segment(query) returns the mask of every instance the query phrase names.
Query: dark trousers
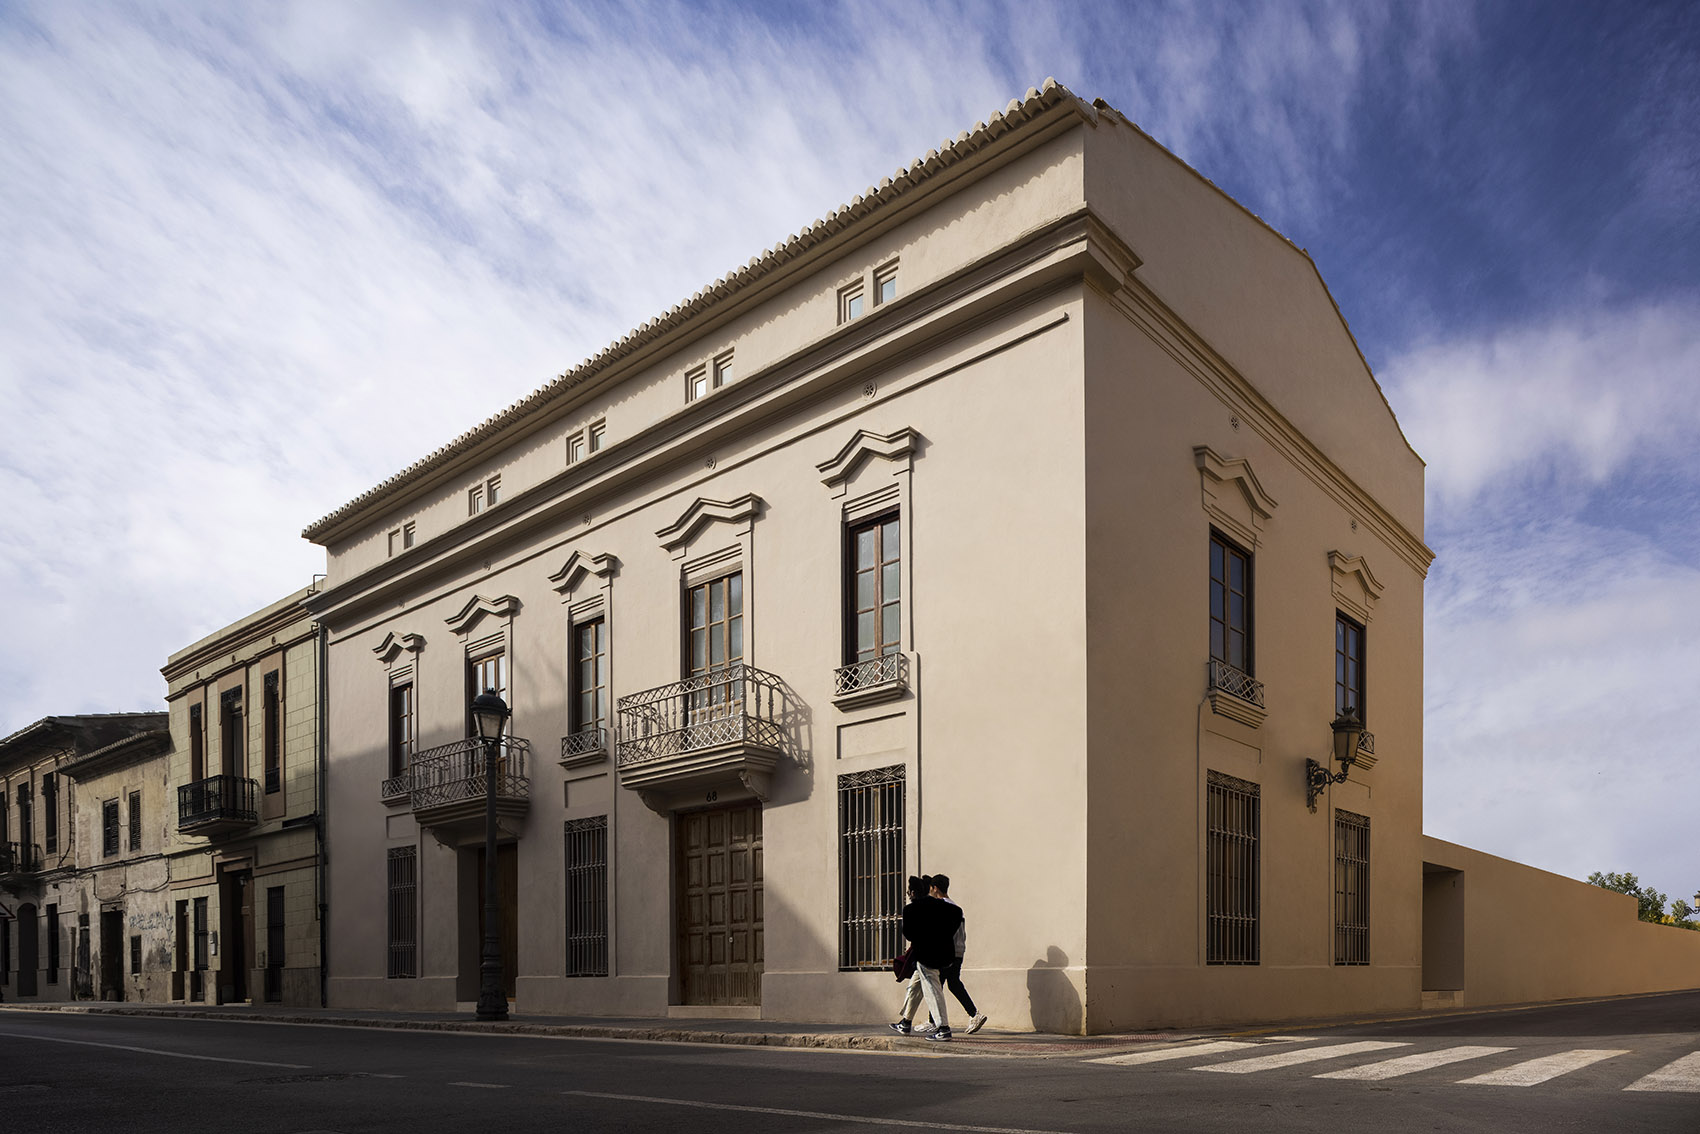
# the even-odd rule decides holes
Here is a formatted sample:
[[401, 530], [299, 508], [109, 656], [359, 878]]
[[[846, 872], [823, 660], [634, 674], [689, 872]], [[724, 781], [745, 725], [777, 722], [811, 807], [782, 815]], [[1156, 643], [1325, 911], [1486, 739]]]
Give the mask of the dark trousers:
[[940, 970], [942, 981], [971, 1019], [978, 1014], [972, 999], [961, 980], [961, 973], [963, 958], [957, 957]]

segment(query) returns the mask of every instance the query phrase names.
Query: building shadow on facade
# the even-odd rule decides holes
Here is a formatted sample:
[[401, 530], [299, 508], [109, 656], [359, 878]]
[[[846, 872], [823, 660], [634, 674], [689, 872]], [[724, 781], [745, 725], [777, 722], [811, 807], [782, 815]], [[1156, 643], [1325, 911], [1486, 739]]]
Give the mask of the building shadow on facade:
[[1083, 1004], [1078, 991], [1068, 976], [1069, 957], [1057, 946], [1049, 946], [1046, 958], [1037, 961], [1028, 969], [1027, 982], [1032, 1024], [1037, 1032], [1059, 1034], [1081, 1034], [1083, 1027]]

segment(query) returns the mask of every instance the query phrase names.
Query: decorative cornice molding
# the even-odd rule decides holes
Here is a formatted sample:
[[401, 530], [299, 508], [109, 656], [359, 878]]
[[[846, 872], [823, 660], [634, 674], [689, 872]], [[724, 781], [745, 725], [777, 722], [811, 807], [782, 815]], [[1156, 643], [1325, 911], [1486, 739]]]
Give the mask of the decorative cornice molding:
[[391, 632], [386, 635], [383, 641], [373, 648], [373, 652], [381, 663], [388, 665], [403, 651], [415, 654], [426, 645], [425, 637], [415, 633], [398, 634]]
[[1263, 488], [1246, 458], [1224, 459], [1209, 447], [1201, 445], [1194, 448], [1195, 460], [1198, 468], [1211, 480], [1218, 483], [1236, 482], [1248, 505], [1265, 520], [1271, 517], [1278, 504]]
[[655, 532], [662, 547], [671, 552], [684, 547], [702, 527], [714, 522], [740, 523], [752, 520], [759, 515], [764, 507], [762, 499], [753, 493], [725, 502], [698, 497], [673, 524]]
[[1374, 606], [1385, 588], [1377, 579], [1362, 556], [1350, 556], [1332, 549], [1328, 554], [1334, 596], [1337, 602], [1366, 624], [1372, 615]]
[[458, 613], [445, 620], [449, 628], [458, 635], [466, 634], [483, 616], [510, 617], [518, 610], [521, 604], [515, 596], [509, 595], [494, 599], [490, 599], [475, 594]]
[[866, 429], [858, 429], [832, 459], [817, 464], [823, 484], [831, 488], [846, 482], [864, 461], [874, 456], [907, 462], [923, 439], [913, 428], [905, 427], [889, 434], [881, 435]]
[[606, 553], [592, 555], [575, 550], [562, 567], [548, 578], [554, 590], [564, 595], [570, 594], [577, 586], [581, 579], [587, 574], [606, 579], [613, 575], [619, 567], [619, 560], [613, 555]]
[[1272, 516], [1277, 503], [1263, 488], [1247, 458], [1224, 459], [1207, 445], [1194, 447], [1195, 462], [1200, 472], [1204, 506], [1213, 521], [1249, 547], [1255, 547], [1264, 522]]

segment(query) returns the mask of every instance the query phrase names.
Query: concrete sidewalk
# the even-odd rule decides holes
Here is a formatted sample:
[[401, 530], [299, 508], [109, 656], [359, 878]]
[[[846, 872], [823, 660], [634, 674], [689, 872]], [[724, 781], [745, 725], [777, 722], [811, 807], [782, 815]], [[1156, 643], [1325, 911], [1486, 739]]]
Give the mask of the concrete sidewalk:
[[1159, 1032], [1115, 1035], [1067, 1036], [1003, 1030], [990, 1026], [971, 1037], [958, 1030], [952, 1042], [932, 1042], [920, 1036], [903, 1037], [891, 1032], [883, 1021], [860, 1026], [798, 1023], [755, 1019], [693, 1018], [623, 1018], [514, 1015], [507, 1022], [478, 1022], [471, 1012], [442, 1013], [290, 1008], [278, 1005], [227, 1005], [141, 1004], [82, 1001], [53, 1003], [0, 1004], [0, 1011], [21, 1011], [397, 1029], [507, 1035], [565, 1037], [953, 1055], [985, 1055], [1015, 1057], [1077, 1057], [1110, 1054], [1155, 1043], [1178, 1042], [1201, 1037], [1199, 1032]]

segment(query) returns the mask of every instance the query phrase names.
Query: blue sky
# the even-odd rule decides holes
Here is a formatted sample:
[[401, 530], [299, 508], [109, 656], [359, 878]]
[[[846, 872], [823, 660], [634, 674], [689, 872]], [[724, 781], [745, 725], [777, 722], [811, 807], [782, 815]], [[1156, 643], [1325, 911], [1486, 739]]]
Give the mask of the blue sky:
[[1691, 4], [1419, 3], [827, 4], [0, 3], [0, 500], [0, 596], [8, 616], [0, 660], [0, 735], [46, 714], [157, 706], [166, 654], [304, 584], [323, 561], [300, 529], [1053, 75], [1085, 98], [1103, 97], [1314, 256], [1429, 472], [1428, 542], [1439, 554], [1428, 585], [1425, 826], [1431, 833], [1578, 877], [1594, 869], [1634, 871], [1675, 897], [1700, 888], [1692, 831], [1700, 786], [1691, 695], [1700, 675], [1700, 9]]

